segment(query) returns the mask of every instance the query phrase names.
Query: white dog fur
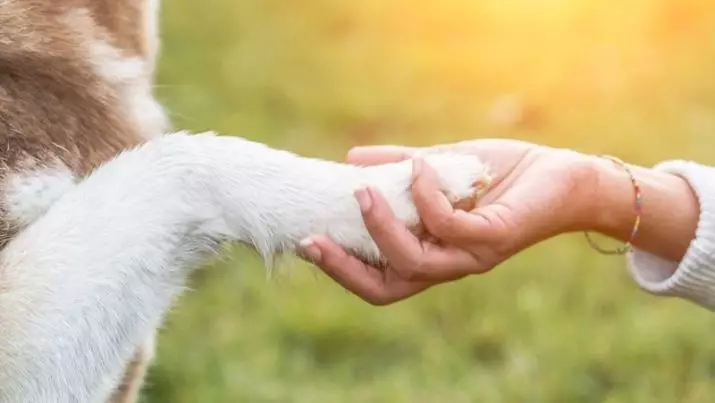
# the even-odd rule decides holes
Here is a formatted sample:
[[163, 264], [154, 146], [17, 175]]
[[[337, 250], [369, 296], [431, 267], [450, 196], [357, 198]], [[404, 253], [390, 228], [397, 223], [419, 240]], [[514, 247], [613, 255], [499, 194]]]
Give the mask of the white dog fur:
[[[142, 38], [148, 53], [130, 55], [113, 45], [112, 31], [101, 29], [87, 9], [68, 6], [58, 11], [60, 23], [42, 29], [61, 31], [81, 39], [74, 43], [77, 57], [94, 69], [94, 80], [115, 93], [118, 102], [106, 102], [130, 124], [137, 140], [110, 158], [100, 159], [86, 172], [48, 151], [14, 150], [10, 144], [2, 157], [8, 168], [2, 174], [3, 224], [13, 230], [0, 253], [0, 403], [75, 403], [134, 402], [147, 361], [151, 359], [154, 333], [173, 302], [182, 292], [187, 275], [206, 257], [215, 253], [222, 242], [239, 242], [252, 246], [270, 264], [276, 254], [295, 252], [300, 240], [311, 234], [326, 234], [366, 261], [378, 261], [381, 255], [365, 229], [352, 192], [366, 185], [376, 186], [386, 197], [398, 217], [410, 226], [419, 223], [410, 195], [410, 161], [374, 167], [360, 167], [304, 157], [236, 137], [182, 133], [164, 134], [165, 117], [151, 95], [151, 77], [156, 48], [156, 1], [134, 0], [127, 7], [139, 7], [144, 19]], [[444, 192], [455, 202], [475, 195], [474, 184], [486, 176], [486, 168], [476, 157], [464, 155], [428, 155], [427, 162], [438, 172]], [[0, 0], [0, 15], [17, 15], [16, 31], [0, 29], [0, 59], [11, 60], [7, 52], [55, 53], [21, 27], [47, 26], [33, 10], [37, 0]], [[67, 143], [56, 144], [81, 161], [84, 155], [69, 132]], [[119, 131], [109, 122], [106, 130], [93, 135], [111, 139]], [[5, 105], [0, 81], [0, 124]], [[10, 166], [9, 161], [13, 155], [26, 156]], [[84, 0], [87, 4], [116, 1], [121, 0]], [[100, 154], [102, 143], [98, 143], [90, 155]]]

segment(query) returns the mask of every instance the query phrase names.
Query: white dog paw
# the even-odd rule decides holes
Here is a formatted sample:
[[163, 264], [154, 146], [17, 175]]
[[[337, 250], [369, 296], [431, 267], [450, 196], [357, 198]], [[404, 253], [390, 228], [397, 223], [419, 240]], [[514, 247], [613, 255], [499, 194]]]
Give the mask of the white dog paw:
[[[487, 166], [474, 155], [449, 153], [423, 155], [423, 160], [435, 171], [439, 181], [440, 189], [455, 208], [468, 211], [474, 208], [478, 199], [486, 190], [491, 180]], [[411, 191], [412, 179], [412, 160], [397, 163], [361, 168], [359, 187], [371, 186], [380, 191], [389, 204], [397, 219], [401, 220], [416, 235], [421, 238], [428, 236], [422, 227], [419, 216], [413, 202]], [[345, 230], [332, 231], [331, 237], [361, 260], [374, 264], [380, 264], [383, 260], [381, 253], [367, 231], [359, 214], [347, 222], [341, 227]], [[358, 207], [354, 204], [352, 210]]]

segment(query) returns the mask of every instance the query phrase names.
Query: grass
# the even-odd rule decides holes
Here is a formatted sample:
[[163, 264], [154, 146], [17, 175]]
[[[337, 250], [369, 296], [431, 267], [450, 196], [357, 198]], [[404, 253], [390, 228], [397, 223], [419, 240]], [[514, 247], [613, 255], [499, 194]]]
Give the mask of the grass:
[[[598, 1], [448, 0], [416, 2], [371, 0], [344, 2], [335, 0], [291, 1], [174, 0], [164, 2], [162, 25], [164, 41], [156, 91], [170, 111], [177, 127], [239, 135], [307, 155], [340, 160], [350, 145], [391, 142], [418, 145], [485, 137], [511, 137], [585, 151], [611, 153], [645, 166], [673, 157], [715, 164], [715, 5], [705, 0], [634, 1], [616, 5]], [[638, 290], [626, 274], [623, 260], [597, 255], [576, 235], [557, 238], [529, 249], [487, 275], [445, 285], [392, 307], [374, 308], [351, 296], [306, 264], [296, 262], [270, 279], [254, 254], [238, 247], [192, 276], [191, 287], [166, 320], [144, 398], [144, 403], [231, 402], [386, 402], [606, 402], [610, 403], [705, 402], [715, 397], [715, 316], [685, 301], [655, 298]], [[487, 117], [495, 101], [506, 94], [515, 94], [540, 117], [534, 125], [497, 126]]]

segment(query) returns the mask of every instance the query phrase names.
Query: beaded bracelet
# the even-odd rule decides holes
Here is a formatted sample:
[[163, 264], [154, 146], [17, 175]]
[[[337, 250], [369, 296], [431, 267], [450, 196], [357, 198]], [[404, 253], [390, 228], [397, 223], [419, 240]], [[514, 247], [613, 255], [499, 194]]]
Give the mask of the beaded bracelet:
[[605, 158], [623, 167], [629, 175], [635, 192], [635, 201], [634, 199], [636, 218], [632, 230], [629, 237], [623, 246], [614, 250], [606, 250], [597, 245], [592, 239], [588, 232], [585, 232], [586, 239], [591, 247], [602, 254], [611, 255], [622, 255], [628, 253], [632, 248], [632, 243], [638, 231], [641, 222], [642, 204], [642, 196], [641, 189], [631, 169], [621, 160], [612, 156], [602, 155], [601, 157]]

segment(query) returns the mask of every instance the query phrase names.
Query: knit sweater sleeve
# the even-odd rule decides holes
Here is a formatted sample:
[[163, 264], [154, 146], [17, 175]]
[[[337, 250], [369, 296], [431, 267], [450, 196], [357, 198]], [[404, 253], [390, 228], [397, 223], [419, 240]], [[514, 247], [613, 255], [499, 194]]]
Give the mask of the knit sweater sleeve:
[[635, 248], [627, 257], [628, 272], [642, 289], [653, 294], [672, 296], [685, 299], [715, 312], [715, 167], [710, 167], [687, 161], [667, 161], [655, 167], [655, 169], [681, 176], [691, 185], [698, 199], [700, 207], [700, 214], [695, 236], [690, 243], [685, 255], [680, 262], [669, 261]]

